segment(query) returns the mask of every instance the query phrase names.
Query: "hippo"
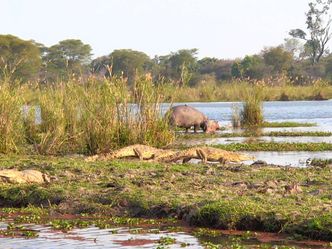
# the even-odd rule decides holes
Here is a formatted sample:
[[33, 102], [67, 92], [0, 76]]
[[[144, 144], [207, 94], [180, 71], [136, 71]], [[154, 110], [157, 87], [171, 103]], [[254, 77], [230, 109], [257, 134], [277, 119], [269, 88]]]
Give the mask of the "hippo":
[[170, 125], [185, 128], [187, 132], [193, 125], [195, 134], [200, 127], [204, 132], [210, 133], [220, 128], [218, 122], [213, 120], [209, 120], [208, 117], [201, 112], [194, 108], [186, 105], [178, 105], [180, 106], [175, 106], [171, 108], [169, 113], [166, 115], [169, 115], [169, 119]]

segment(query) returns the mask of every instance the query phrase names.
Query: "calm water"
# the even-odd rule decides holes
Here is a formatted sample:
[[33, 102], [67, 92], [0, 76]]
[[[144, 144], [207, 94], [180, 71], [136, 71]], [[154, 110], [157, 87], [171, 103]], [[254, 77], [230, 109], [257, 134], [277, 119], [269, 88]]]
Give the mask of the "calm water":
[[[246, 239], [238, 237], [223, 235], [213, 238], [206, 237], [199, 239], [190, 233], [184, 232], [179, 232], [159, 231], [159, 233], [139, 233], [134, 234], [131, 229], [124, 227], [108, 229], [100, 229], [93, 226], [82, 229], [74, 229], [65, 233], [64, 232], [52, 230], [49, 226], [26, 224], [25, 227], [38, 232], [38, 237], [29, 239], [21, 238], [0, 238], [0, 248], [3, 249], [81, 249], [98, 249], [96, 248], [111, 249], [117, 248], [136, 249], [142, 248], [153, 249], [160, 248], [167, 249], [177, 249], [181, 248], [196, 249], [207, 248], [203, 245], [207, 242], [217, 243], [226, 248], [238, 248], [240, 244], [250, 248], [263, 244], [254, 238]], [[309, 242], [298, 244], [294, 241], [284, 241], [278, 239], [265, 243], [265, 248], [278, 248], [280, 245], [295, 246], [291, 248], [325, 248], [323, 244], [314, 245]], [[166, 237], [175, 239], [175, 243], [168, 245], [159, 245], [158, 240]], [[6, 229], [7, 224], [0, 221], [0, 229]], [[141, 228], [135, 228], [137, 232]], [[231, 247], [235, 245], [238, 247]]]
[[[279, 131], [332, 131], [332, 100], [327, 101], [296, 101], [284, 102], [278, 101], [268, 102], [264, 102], [263, 106], [264, 116], [265, 120], [276, 122], [288, 121], [316, 123], [318, 125], [314, 127], [275, 128], [264, 128], [262, 132]], [[332, 158], [332, 152], [329, 151], [325, 152], [247, 152], [255, 156], [256, 160], [263, 160], [271, 164], [301, 167], [306, 166], [306, 161], [311, 158]], [[231, 126], [232, 108], [235, 104], [241, 107], [241, 102], [214, 102], [210, 103], [186, 103], [196, 108], [206, 114], [210, 119], [214, 119], [219, 121], [226, 127], [226, 131], [221, 132], [233, 132]], [[284, 142], [293, 143], [319, 143], [321, 142], [332, 143], [332, 137], [264, 137], [255, 138], [259, 142], [275, 142], [280, 143]], [[237, 143], [245, 143], [248, 138], [237, 137], [231, 138], [192, 139], [184, 142], [188, 145], [197, 145], [204, 144], [211, 145]], [[174, 105], [186, 104], [184, 103], [175, 103]], [[252, 160], [244, 163], [251, 164]]]
[[[332, 99], [327, 101], [294, 101], [284, 102], [280, 101], [264, 102], [263, 105], [264, 116], [265, 120], [270, 121], [285, 121], [308, 122], [313, 122], [318, 124], [320, 128], [328, 128], [332, 130]], [[235, 104], [241, 107], [242, 104], [239, 102], [210, 102], [208, 103], [187, 103], [187, 104], [196, 108], [206, 114], [209, 118], [217, 120], [225, 124], [230, 123], [232, 114], [232, 108]], [[176, 103], [173, 105], [186, 104], [184, 103]]]

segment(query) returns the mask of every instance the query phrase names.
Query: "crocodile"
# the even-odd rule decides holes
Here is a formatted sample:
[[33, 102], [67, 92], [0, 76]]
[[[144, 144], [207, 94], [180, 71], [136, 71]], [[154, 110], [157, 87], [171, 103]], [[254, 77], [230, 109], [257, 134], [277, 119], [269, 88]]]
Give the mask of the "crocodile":
[[97, 155], [86, 158], [86, 162], [87, 161], [103, 160], [101, 161], [131, 157], [135, 157], [141, 160], [145, 160], [159, 162], [175, 162], [183, 159], [183, 162], [187, 162], [192, 159], [201, 159], [205, 164], [207, 161], [224, 163], [229, 162], [238, 162], [255, 159], [253, 157], [243, 154], [228, 151], [216, 148], [204, 146], [200, 147], [195, 147], [183, 150], [177, 151], [165, 149], [160, 149], [145, 145], [137, 144], [129, 146], [114, 151], [110, 153], [102, 155]]
[[175, 151], [155, 148], [154, 147], [140, 144], [136, 144], [134, 145], [128, 146], [114, 151], [110, 153], [102, 155], [96, 155], [86, 158], [86, 161], [104, 160], [121, 159], [119, 158], [134, 157], [138, 158], [141, 160], [158, 160], [171, 155], [175, 153]]
[[183, 160], [183, 163], [187, 162], [192, 159], [201, 159], [203, 163], [209, 162], [219, 162], [223, 164], [227, 162], [238, 162], [250, 160], [254, 160], [254, 157], [248, 155], [235, 152], [233, 152], [211, 147], [203, 146], [201, 147], [195, 147], [180, 151], [171, 155], [161, 158], [161, 161], [166, 162], [175, 162], [179, 160]]

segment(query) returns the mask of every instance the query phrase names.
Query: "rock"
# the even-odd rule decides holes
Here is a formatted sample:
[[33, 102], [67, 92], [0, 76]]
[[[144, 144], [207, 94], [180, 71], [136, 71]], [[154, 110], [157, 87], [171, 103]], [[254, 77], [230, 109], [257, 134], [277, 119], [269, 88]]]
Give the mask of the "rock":
[[26, 170], [20, 171], [13, 169], [6, 169], [4, 170], [0, 170], [0, 183], [9, 183], [13, 184], [28, 183], [40, 183], [40, 184], [44, 183], [48, 183], [50, 182], [50, 178], [48, 175], [36, 170]]

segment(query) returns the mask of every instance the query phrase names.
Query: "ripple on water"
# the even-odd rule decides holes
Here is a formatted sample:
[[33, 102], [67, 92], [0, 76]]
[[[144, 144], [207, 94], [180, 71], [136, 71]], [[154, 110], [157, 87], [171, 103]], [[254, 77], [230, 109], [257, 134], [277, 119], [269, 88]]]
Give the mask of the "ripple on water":
[[[30, 239], [18, 238], [0, 238], [1, 248], [22, 249], [38, 249], [59, 248], [63, 249], [100, 248], [108, 249], [117, 248], [121, 248], [122, 244], [131, 240], [133, 243], [126, 244], [125, 248], [131, 249], [142, 248], [154, 248], [158, 245], [157, 241], [162, 237], [171, 237], [176, 239], [176, 244], [167, 246], [169, 248], [181, 248], [181, 243], [186, 243], [190, 245], [185, 248], [203, 248], [200, 244], [197, 238], [189, 234], [181, 232], [176, 233], [172, 232], [161, 232], [157, 234], [131, 234], [128, 228], [116, 228], [117, 233], [113, 234], [114, 229], [100, 229], [96, 227], [91, 227], [83, 229], [74, 229], [66, 233], [52, 230], [49, 226], [26, 225], [26, 227], [39, 231], [39, 237]], [[0, 224], [3, 228], [7, 227], [5, 223]]]

